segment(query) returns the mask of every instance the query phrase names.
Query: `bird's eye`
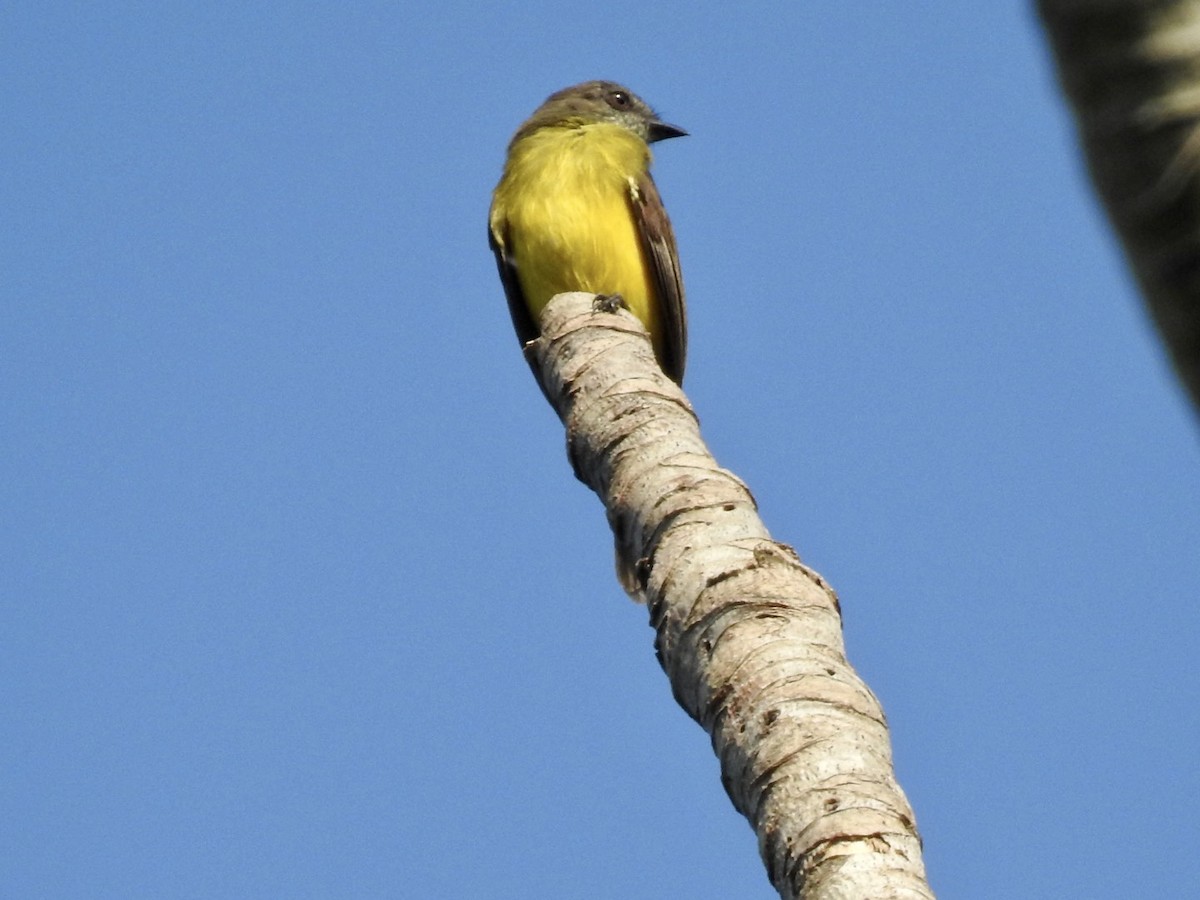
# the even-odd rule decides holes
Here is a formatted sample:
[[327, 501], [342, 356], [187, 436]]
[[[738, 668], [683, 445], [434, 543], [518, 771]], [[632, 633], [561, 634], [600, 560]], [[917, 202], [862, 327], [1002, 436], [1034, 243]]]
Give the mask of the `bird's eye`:
[[630, 98], [627, 92], [620, 90], [616, 90], [609, 93], [609, 102], [614, 108], [621, 109], [629, 107], [630, 103]]

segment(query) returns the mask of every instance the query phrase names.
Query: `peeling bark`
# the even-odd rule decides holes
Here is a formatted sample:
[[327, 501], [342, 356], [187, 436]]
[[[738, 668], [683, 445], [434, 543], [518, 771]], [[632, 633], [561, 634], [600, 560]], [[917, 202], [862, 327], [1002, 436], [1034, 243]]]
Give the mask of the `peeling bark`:
[[886, 721], [879, 702], [846, 661], [837, 596], [818, 574], [802, 564], [793, 549], [770, 538], [747, 486], [715, 462], [701, 439], [696, 417], [683, 391], [660, 372], [641, 324], [631, 314], [596, 311], [590, 293], [557, 296], [542, 315], [542, 337], [526, 346], [544, 390], [567, 428], [569, 454], [576, 473], [604, 502], [616, 540], [619, 565], [629, 576], [634, 592], [647, 602], [659, 659], [680, 705], [710, 734], [728, 796], [755, 829], [770, 880], [784, 898], [931, 898], [912, 810], [895, 779]]

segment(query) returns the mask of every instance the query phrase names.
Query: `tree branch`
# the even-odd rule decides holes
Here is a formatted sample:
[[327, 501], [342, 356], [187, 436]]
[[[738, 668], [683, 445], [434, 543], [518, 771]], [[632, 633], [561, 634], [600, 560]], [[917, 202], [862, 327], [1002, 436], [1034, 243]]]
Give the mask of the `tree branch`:
[[1039, 0], [1038, 9], [1056, 57], [1062, 88], [1073, 107], [1092, 179], [1120, 238], [1154, 320], [1194, 406], [1200, 411], [1200, 8], [1197, 0]]
[[931, 898], [912, 812], [894, 777], [887, 725], [878, 701], [845, 659], [838, 602], [833, 590], [787, 546], [771, 540], [747, 486], [713, 460], [701, 438], [695, 414], [680, 388], [660, 373], [642, 325], [628, 312], [596, 312], [593, 295], [576, 293], [556, 296], [541, 316], [542, 337], [526, 346], [530, 359], [567, 430], [569, 454], [576, 473], [605, 502], [620, 561], [647, 600], [659, 658], [678, 702], [711, 736], [728, 796], [756, 831], [769, 878], [784, 898]]

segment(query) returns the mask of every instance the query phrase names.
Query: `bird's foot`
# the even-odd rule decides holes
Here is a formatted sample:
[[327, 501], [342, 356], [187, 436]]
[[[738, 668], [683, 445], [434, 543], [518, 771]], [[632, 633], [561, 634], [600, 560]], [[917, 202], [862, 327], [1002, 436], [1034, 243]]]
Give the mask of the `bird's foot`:
[[597, 295], [593, 303], [593, 309], [599, 312], [614, 313], [621, 309], [629, 310], [629, 306], [620, 293], [614, 293], [612, 294], [601, 294]]

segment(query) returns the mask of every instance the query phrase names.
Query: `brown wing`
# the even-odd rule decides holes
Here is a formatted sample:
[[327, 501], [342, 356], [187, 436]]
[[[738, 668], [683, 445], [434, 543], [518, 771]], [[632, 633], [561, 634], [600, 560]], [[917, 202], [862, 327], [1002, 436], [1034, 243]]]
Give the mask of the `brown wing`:
[[659, 349], [660, 363], [666, 375], [681, 385], [685, 367], [687, 335], [685, 299], [675, 237], [660, 196], [649, 173], [645, 172], [630, 182], [630, 203], [635, 223], [641, 239], [645, 258], [650, 269], [652, 283], [657, 297], [661, 336]]
[[501, 222], [490, 222], [488, 231], [489, 243], [495, 257], [499, 275], [504, 288], [514, 328], [522, 347], [539, 336], [539, 329], [530, 312], [518, 279], [516, 263], [511, 254], [511, 249], [508, 245], [505, 224]]

